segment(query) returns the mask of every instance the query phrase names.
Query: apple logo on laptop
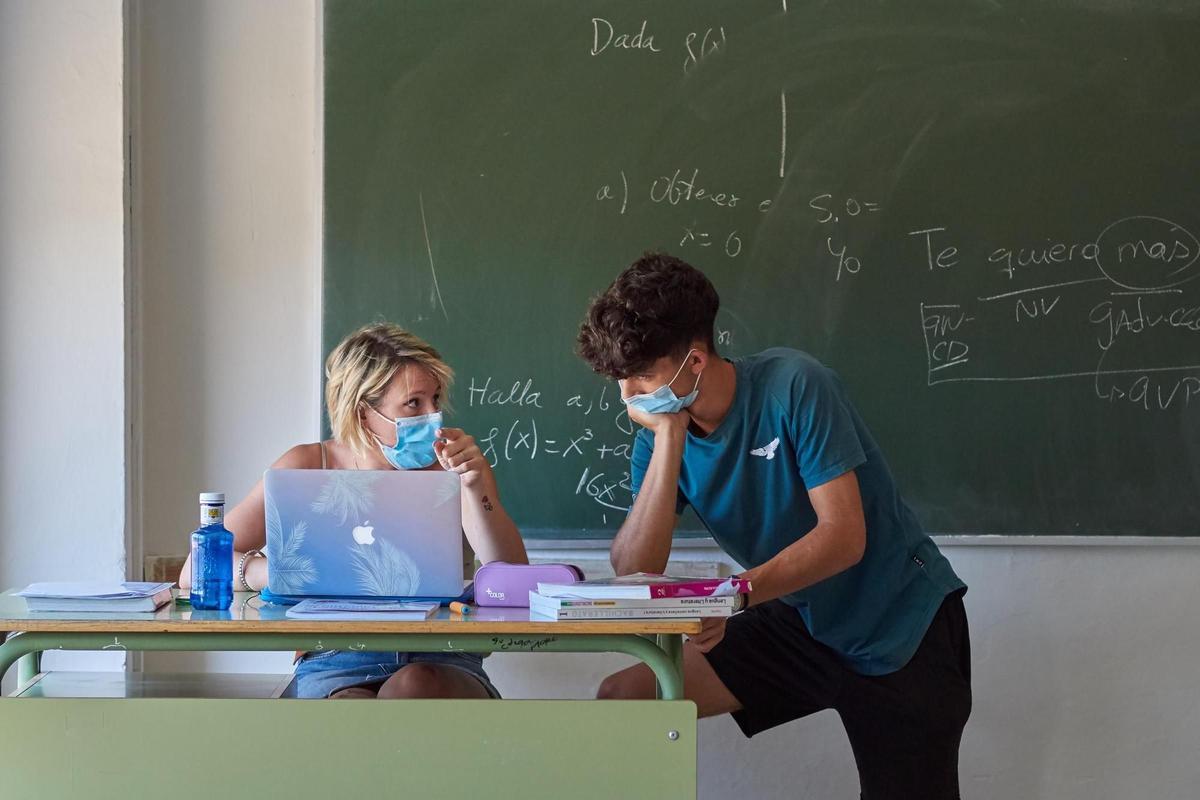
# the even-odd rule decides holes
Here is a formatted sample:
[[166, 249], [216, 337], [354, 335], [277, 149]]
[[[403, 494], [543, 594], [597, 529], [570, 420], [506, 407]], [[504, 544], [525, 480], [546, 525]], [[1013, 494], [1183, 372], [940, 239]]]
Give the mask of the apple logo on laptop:
[[373, 529], [368, 520], [363, 525], [355, 527], [352, 532], [353, 537], [356, 543], [366, 545], [374, 544]]

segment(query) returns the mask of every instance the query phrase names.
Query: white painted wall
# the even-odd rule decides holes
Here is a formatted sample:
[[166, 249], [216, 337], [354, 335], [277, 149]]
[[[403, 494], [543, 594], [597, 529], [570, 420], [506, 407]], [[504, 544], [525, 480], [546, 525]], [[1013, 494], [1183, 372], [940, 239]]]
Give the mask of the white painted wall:
[[[36, 580], [99, 578], [117, 580], [125, 577], [125, 348], [123, 32], [121, 0], [55, 2], [0, 0], [0, 442], [4, 443], [0, 466], [0, 587], [19, 587]], [[121, 657], [50, 653], [46, 665], [120, 669]]]
[[[146, 312], [146, 551], [177, 552], [193, 521], [194, 492], [210, 486], [236, 494], [247, 489], [264, 465], [291, 443], [315, 437], [319, 203], [314, 126], [319, 112], [313, 3], [164, 4], [143, 10], [140, 171], [144, 201], [141, 238]], [[963, 796], [987, 800], [1062, 800], [1191, 799], [1200, 783], [1200, 674], [1199, 547], [950, 546], [947, 554], [972, 588], [967, 596], [975, 655], [975, 710], [962, 747]], [[855, 797], [857, 786], [851, 754], [836, 716], [827, 712], [745, 741], [729, 719], [705, 720], [700, 727], [700, 797]], [[619, 657], [503, 655], [487, 660], [496, 684], [509, 696], [587, 697], [604, 674], [628, 662]], [[280, 656], [214, 660], [210, 667], [253, 664], [266, 670], [280, 669]]]

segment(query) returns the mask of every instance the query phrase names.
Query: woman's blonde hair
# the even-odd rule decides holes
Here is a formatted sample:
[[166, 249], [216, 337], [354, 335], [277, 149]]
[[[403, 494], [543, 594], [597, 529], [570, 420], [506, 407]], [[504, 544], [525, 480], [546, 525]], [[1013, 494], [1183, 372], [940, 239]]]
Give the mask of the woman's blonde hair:
[[357, 455], [364, 455], [375, 445], [372, 435], [365, 427], [362, 419], [363, 405], [378, 406], [389, 382], [397, 372], [412, 364], [423, 369], [439, 384], [442, 408], [448, 408], [447, 396], [453, 381], [453, 371], [444, 361], [438, 351], [417, 336], [392, 323], [380, 322], [365, 326], [346, 337], [327, 357], [325, 367], [326, 386], [325, 396], [333, 437], [351, 447]]

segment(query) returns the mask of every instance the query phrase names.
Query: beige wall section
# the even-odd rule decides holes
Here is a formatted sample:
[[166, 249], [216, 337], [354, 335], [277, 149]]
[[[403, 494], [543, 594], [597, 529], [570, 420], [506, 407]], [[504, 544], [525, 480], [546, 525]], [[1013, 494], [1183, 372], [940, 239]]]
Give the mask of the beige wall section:
[[[138, 32], [143, 48], [140, 168], [144, 207], [141, 243], [146, 309], [146, 552], [176, 551], [193, 522], [196, 492], [205, 487], [243, 493], [266, 464], [291, 443], [316, 436], [319, 183], [313, 128], [319, 117], [315, 8], [311, 2], [192, 3], [151, 4]], [[967, 596], [975, 657], [975, 711], [962, 747], [963, 795], [981, 800], [1104, 800], [1193, 798], [1200, 778], [1194, 743], [1200, 740], [1196, 664], [1200, 659], [1199, 547], [1122, 547], [948, 547], [948, 556], [972, 588]], [[836, 716], [827, 712], [745, 741], [727, 717], [700, 724], [700, 798], [853, 797], [857, 790], [852, 758]], [[618, 657], [504, 655], [486, 661], [498, 687], [511, 696], [586, 696], [606, 671], [627, 663]], [[216, 657], [209, 666], [279, 669], [279, 657]], [[559, 557], [596, 556], [565, 551]]]
[[[0, 443], [0, 585], [6, 588], [51, 579], [122, 579], [125, 574], [125, 356], [123, 79], [122, 3], [118, 0], [55, 2], [0, 0]], [[52, 653], [47, 665], [78, 664], [93, 668], [122, 666], [120, 656]]]
[[[196, 527], [198, 491], [224, 491], [231, 503], [241, 498], [274, 460], [293, 445], [318, 438], [318, 174], [316, 148], [316, 7], [311, 1], [251, 2], [138, 3], [133, 13], [137, 74], [133, 130], [137, 219], [135, 232], [142, 312], [143, 474], [142, 496], [145, 552], [150, 555], [186, 552], [188, 533]], [[259, 665], [253, 656], [209, 657], [210, 665], [229, 669]], [[148, 664], [180, 661], [175, 656], [147, 656]]]

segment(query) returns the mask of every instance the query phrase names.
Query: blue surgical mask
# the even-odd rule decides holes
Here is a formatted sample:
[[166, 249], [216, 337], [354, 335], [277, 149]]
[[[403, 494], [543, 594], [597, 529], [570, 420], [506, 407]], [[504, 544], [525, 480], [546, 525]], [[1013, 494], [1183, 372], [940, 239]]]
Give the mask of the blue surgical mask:
[[436, 412], [419, 416], [391, 419], [387, 418], [371, 407], [372, 411], [390, 424], [395, 424], [396, 442], [393, 446], [386, 446], [376, 435], [376, 441], [386, 460], [394, 467], [402, 470], [421, 469], [431, 465], [437, 460], [433, 446], [437, 439], [437, 432], [442, 426], [442, 412]]
[[695, 386], [689, 394], [683, 397], [678, 397], [670, 387], [673, 382], [678, 378], [694, 349], [689, 351], [683, 362], [671, 380], [653, 392], [635, 395], [623, 400], [626, 405], [638, 411], [651, 414], [676, 413], [691, 406], [697, 397], [700, 374], [697, 375]]

